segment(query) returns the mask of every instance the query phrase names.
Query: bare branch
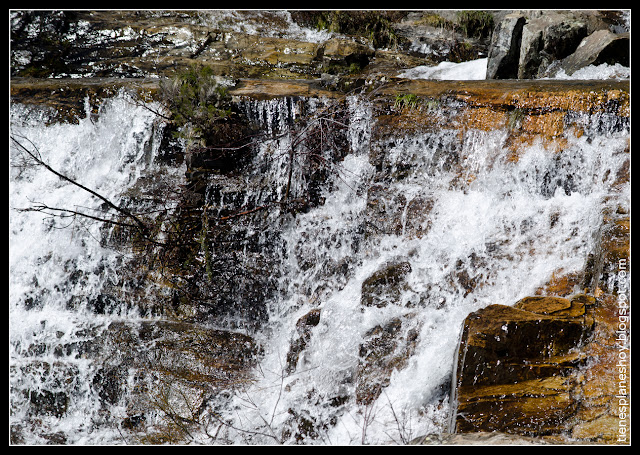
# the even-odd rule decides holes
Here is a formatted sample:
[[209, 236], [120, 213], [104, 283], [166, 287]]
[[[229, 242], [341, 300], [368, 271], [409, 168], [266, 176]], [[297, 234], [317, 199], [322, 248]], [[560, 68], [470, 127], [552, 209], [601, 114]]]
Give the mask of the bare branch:
[[[28, 138], [23, 138], [31, 143], [35, 150], [30, 150], [21, 143], [11, 134], [10, 138], [16, 145], [40, 165], [61, 179], [70, 183], [95, 196], [105, 203], [111, 208], [128, 218], [134, 221], [137, 227], [145, 236], [149, 236], [149, 227], [144, 222], [127, 210], [116, 205], [108, 199], [95, 191], [81, 184], [67, 176], [59, 172], [44, 162], [37, 147]], [[87, 216], [86, 214], [77, 213], [80, 215]]]
[[[139, 227], [133, 224], [121, 222], [111, 219], [99, 217], [75, 210], [64, 208], [51, 207], [41, 203], [34, 206], [26, 208], [16, 208], [17, 211], [22, 212], [38, 212], [53, 216], [57, 216], [63, 218], [79, 216], [95, 220], [104, 223], [137, 229]], [[47, 213], [50, 212], [62, 212], [62, 215], [51, 213]], [[67, 215], [63, 214], [67, 212]]]

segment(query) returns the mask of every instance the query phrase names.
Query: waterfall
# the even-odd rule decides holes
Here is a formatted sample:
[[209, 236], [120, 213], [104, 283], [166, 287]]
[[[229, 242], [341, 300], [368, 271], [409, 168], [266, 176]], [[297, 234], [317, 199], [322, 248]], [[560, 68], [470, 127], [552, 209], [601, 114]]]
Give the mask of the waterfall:
[[[570, 136], [561, 153], [548, 148], [540, 140], [521, 147], [517, 159], [510, 159], [507, 127], [490, 131], [453, 129], [444, 122], [436, 131], [376, 136], [373, 103], [356, 95], [347, 98], [341, 132], [345, 152], [332, 149], [335, 144], [320, 135], [322, 162], [328, 163], [311, 205], [276, 222], [281, 210], [273, 209], [271, 231], [257, 234], [259, 247], [278, 234], [270, 266], [276, 279], [266, 302], [266, 322], [253, 334], [263, 350], [251, 380], [231, 394], [216, 394], [201, 410], [228, 423], [220, 428], [219, 439], [233, 443], [383, 444], [407, 442], [416, 436], [447, 431], [451, 373], [462, 321], [470, 312], [494, 303], [510, 304], [533, 293], [556, 273], [580, 272], [593, 251], [605, 204], [629, 205], [629, 184], [618, 194], [611, 189], [626, 158], [629, 130], [603, 114], [577, 118], [586, 133]], [[130, 254], [103, 241], [109, 230], [99, 222], [17, 211], [38, 202], [96, 213], [101, 202], [44, 170], [26, 163], [18, 148], [10, 148], [10, 422], [34, 443], [126, 443], [116, 422], [127, 414], [121, 401], [105, 410], [94, 380], [100, 367], [94, 343], [107, 323], [119, 320], [135, 321], [154, 317], [123, 301], [114, 301], [103, 292], [106, 286], [119, 287], [124, 297], [135, 295], [120, 276]], [[134, 186], [164, 165], [165, 179], [177, 187], [184, 180], [184, 168], [158, 164], [161, 129], [151, 111], [121, 95], [106, 101], [97, 116], [88, 116], [77, 123], [47, 123], [47, 116], [17, 104], [11, 107], [12, 134], [30, 140], [47, 163], [112, 200], [120, 201]], [[270, 101], [246, 101], [243, 108], [252, 121], [260, 124], [267, 137], [256, 144], [250, 175], [245, 176], [245, 207], [302, 197], [316, 181], [299, 160], [289, 180], [292, 135], [282, 134], [302, 115], [328, 106], [321, 101], [284, 98]], [[223, 192], [214, 193], [211, 185], [204, 196], [213, 213], [225, 203]], [[200, 432], [192, 439], [211, 443], [211, 433]], [[388, 375], [373, 375], [370, 366], [377, 362]]]
[[[9, 319], [10, 423], [33, 438], [25, 443], [109, 443], [120, 438], [116, 428], [103, 425], [107, 415], [100, 405], [100, 390], [95, 387], [95, 375], [101, 365], [93, 354], [100, 349], [95, 341], [109, 322], [123, 318], [131, 320], [142, 317], [135, 306], [116, 301], [104, 289], [109, 286], [119, 286], [124, 294], [134, 293], [123, 284], [121, 269], [127, 260], [127, 253], [110, 247], [104, 241], [108, 233], [102, 224], [85, 217], [62, 218], [44, 213], [18, 211], [41, 203], [53, 208], [66, 208], [101, 217], [101, 200], [34, 164], [19, 147], [13, 145], [10, 149], [9, 216]], [[49, 112], [15, 104], [11, 106], [11, 134], [29, 149], [38, 151], [43, 161], [59, 172], [92, 189], [117, 204], [120, 199], [152, 166], [159, 147], [160, 131], [155, 123], [155, 115], [124, 94], [105, 101], [96, 115], [87, 115], [76, 123], [49, 123]], [[123, 409], [112, 409], [111, 414], [118, 415]], [[88, 99], [84, 111], [91, 112]], [[179, 180], [179, 173], [170, 177]]]
[[[286, 246], [280, 292], [270, 304], [269, 325], [261, 335], [265, 352], [256, 376], [256, 382], [242, 390], [228, 406], [230, 419], [239, 431], [230, 431], [232, 440], [256, 443], [292, 442], [330, 444], [403, 443], [420, 434], [446, 431], [451, 371], [462, 322], [470, 312], [493, 303], [511, 304], [534, 292], [556, 272], [570, 273], [582, 271], [594, 246], [595, 238], [616, 172], [626, 159], [626, 129], [596, 117], [584, 120], [588, 136], [572, 137], [562, 154], [546, 148], [541, 140], [523, 148], [518, 160], [508, 160], [507, 129], [491, 131], [467, 130], [461, 139], [459, 131], [444, 127], [438, 131], [410, 136], [372, 139], [374, 123], [371, 105], [356, 97], [349, 99], [349, 153], [339, 163], [323, 196], [324, 204], [298, 216], [281, 232]], [[359, 375], [367, 375], [363, 358], [371, 344], [371, 336], [391, 327], [399, 332], [393, 353], [398, 363], [376, 399], [358, 401]], [[363, 306], [363, 285], [377, 272], [394, 263], [408, 264], [409, 273], [395, 295], [379, 305]], [[372, 149], [384, 154], [378, 169], [372, 164]], [[319, 320], [304, 327], [305, 318], [319, 311]], [[376, 220], [375, 205], [380, 207], [382, 220]]]

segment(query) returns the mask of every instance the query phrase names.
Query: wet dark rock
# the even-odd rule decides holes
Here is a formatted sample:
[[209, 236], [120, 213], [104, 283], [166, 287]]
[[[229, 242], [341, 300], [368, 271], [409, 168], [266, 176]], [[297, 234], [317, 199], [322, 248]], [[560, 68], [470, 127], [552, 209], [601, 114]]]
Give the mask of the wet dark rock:
[[210, 329], [199, 325], [173, 321], [146, 321], [139, 323], [112, 322], [98, 340], [103, 348], [98, 355], [102, 360], [102, 366], [93, 377], [92, 388], [107, 406], [124, 405], [128, 415], [122, 422], [122, 427], [137, 431], [143, 429], [149, 414], [159, 414], [162, 420], [184, 419], [185, 424], [197, 418], [208, 398], [225, 390], [232, 390], [248, 380], [250, 368], [254, 365], [261, 351], [251, 337], [239, 333]]
[[98, 314], [107, 314], [114, 310], [120, 303], [111, 295], [102, 293], [97, 296], [88, 300], [87, 303], [87, 307], [93, 311]]
[[368, 236], [389, 234], [421, 238], [428, 230], [430, 225], [429, 214], [433, 206], [433, 200], [425, 196], [415, 196], [408, 201], [404, 194], [398, 194], [384, 184], [372, 184], [367, 193], [367, 206], [365, 230]]
[[141, 427], [145, 422], [147, 418], [143, 415], [132, 415], [134, 416], [129, 416], [123, 419], [122, 423], [122, 427], [128, 430], [135, 430]]
[[59, 418], [63, 416], [66, 412], [70, 401], [67, 393], [62, 391], [54, 392], [46, 390], [40, 391], [29, 391], [29, 399], [33, 412], [38, 415], [51, 415]]
[[579, 351], [593, 330], [595, 320], [586, 314], [585, 303], [592, 301], [582, 295], [571, 299], [545, 296], [523, 298], [512, 307], [494, 304], [470, 314], [464, 322], [455, 371], [455, 399], [453, 403], [451, 429], [457, 432], [491, 431], [495, 430], [527, 435], [561, 434], [580, 405], [577, 374], [579, 366], [585, 365], [586, 357]]
[[391, 376], [394, 370], [402, 370], [415, 349], [419, 332], [419, 326], [410, 314], [403, 317], [394, 318], [383, 325], [378, 325], [369, 330], [363, 337], [363, 342], [359, 348], [359, 361], [356, 376], [356, 402], [365, 405], [373, 403], [380, 395], [385, 387], [389, 385]]
[[103, 368], [99, 369], [93, 378], [92, 383], [94, 390], [96, 390], [101, 400], [107, 404], [116, 405], [122, 397], [125, 392], [125, 388], [128, 377], [128, 372], [125, 365], [119, 365], [121, 366]]
[[290, 373], [294, 372], [298, 363], [299, 356], [306, 347], [311, 338], [311, 329], [319, 324], [321, 311], [320, 309], [313, 309], [298, 320], [296, 324], [296, 330], [298, 334], [298, 337], [292, 340], [287, 356], [287, 364], [285, 370], [286, 373]]
[[412, 269], [410, 263], [406, 261], [402, 261], [386, 265], [374, 273], [362, 283], [362, 292], [361, 303], [365, 306], [371, 306], [384, 307], [390, 304], [399, 304], [399, 299], [403, 290], [406, 288], [406, 278]]

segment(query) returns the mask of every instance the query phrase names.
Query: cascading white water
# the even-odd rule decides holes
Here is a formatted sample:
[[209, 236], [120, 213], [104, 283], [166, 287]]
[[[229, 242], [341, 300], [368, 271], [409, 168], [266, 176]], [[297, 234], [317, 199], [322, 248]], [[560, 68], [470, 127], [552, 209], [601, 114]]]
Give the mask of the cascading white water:
[[[64, 219], [37, 212], [17, 211], [39, 204], [101, 216], [100, 200], [34, 163], [19, 147], [12, 145], [10, 149], [9, 216], [9, 324], [10, 424], [18, 428], [24, 443], [33, 444], [56, 442], [74, 444], [109, 442], [120, 439], [115, 427], [102, 424], [105, 416], [92, 381], [98, 368], [91, 356], [92, 343], [106, 324], [118, 318], [138, 318], [138, 314], [120, 307], [101, 315], [97, 310], [105, 284], [118, 282], [124, 253], [102, 246], [103, 224], [81, 217]], [[19, 105], [11, 105], [11, 134], [29, 150], [38, 151], [43, 161], [57, 171], [94, 190], [117, 204], [123, 192], [151, 167], [159, 145], [159, 129], [154, 127], [155, 115], [123, 94], [106, 101], [96, 117], [88, 115], [76, 124], [52, 123], [47, 126], [48, 113]], [[91, 112], [87, 100], [85, 112]]]
[[[627, 206], [629, 187], [619, 194], [610, 194], [612, 183], [627, 154], [628, 130], [611, 128], [607, 118], [584, 118], [585, 136], [568, 138], [568, 145], [560, 155], [536, 142], [520, 151], [519, 160], [507, 160], [506, 130], [460, 132], [447, 129], [404, 137], [374, 138], [372, 109], [365, 99], [348, 98], [349, 154], [337, 163], [320, 205], [277, 226], [285, 246], [278, 267], [280, 279], [278, 293], [268, 304], [269, 320], [255, 336], [264, 349], [254, 380], [223, 403], [211, 403], [212, 409], [231, 424], [224, 427], [225, 439], [237, 443], [277, 443], [370, 444], [408, 441], [414, 436], [446, 430], [448, 388], [461, 322], [470, 312], [493, 303], [512, 304], [547, 281], [556, 270], [566, 273], [583, 269], [601, 221], [604, 199], [614, 197]], [[110, 424], [92, 383], [97, 367], [85, 352], [108, 321], [141, 317], [135, 313], [98, 314], [86, 306], [98, 300], [105, 282], [117, 283], [123, 253], [101, 246], [101, 225], [77, 219], [71, 224], [38, 213], [14, 211], [40, 201], [52, 207], [96, 209], [98, 201], [39, 167], [24, 166], [17, 148], [11, 148], [10, 189], [10, 355], [11, 425], [20, 426], [29, 443], [44, 443], [58, 433], [62, 442], [79, 444], [122, 443], [117, 427]], [[152, 113], [120, 96], [106, 102], [96, 119], [84, 118], [77, 125], [51, 124], [21, 106], [12, 106], [12, 134], [31, 140], [49, 164], [114, 201], [152, 166], [159, 142]], [[405, 365], [393, 372], [381, 396], [366, 406], [355, 401], [361, 347], [372, 328], [399, 319], [406, 322], [401, 330], [415, 332], [415, 346]], [[410, 264], [406, 285], [397, 300], [380, 307], [361, 305], [363, 283], [380, 268], [399, 259]], [[284, 135], [258, 145], [255, 177], [272, 181], [277, 201], [285, 194], [291, 136]], [[371, 189], [376, 184], [402, 202], [399, 230], [390, 234], [366, 230]], [[300, 114], [287, 99], [249, 103], [245, 110], [269, 132], [287, 130], [286, 118]], [[315, 309], [320, 309], [320, 319], [292, 369], [286, 367], [298, 319]], [[383, 150], [383, 171], [372, 164], [371, 149]], [[114, 405], [108, 415], [122, 418], [126, 412]], [[300, 176], [295, 175], [292, 194], [302, 190]], [[410, 203], [424, 200], [417, 218]], [[211, 442], [207, 434], [193, 440]], [[455, 154], [457, 169], [447, 160]], [[247, 194], [258, 204], [260, 195]], [[466, 287], [463, 276], [475, 283]], [[306, 434], [299, 422], [308, 422]], [[181, 179], [178, 172], [168, 178]]]
[[[602, 211], [618, 169], [627, 158], [628, 131], [618, 132], [606, 118], [584, 118], [584, 128], [593, 134], [569, 138], [569, 146], [560, 154], [544, 147], [541, 141], [521, 150], [518, 160], [511, 160], [505, 143], [507, 131], [466, 131], [461, 141], [458, 131], [448, 130], [382, 141], [390, 174], [402, 166], [404, 178], [384, 183], [389, 194], [403, 195], [408, 203], [418, 197], [433, 201], [421, 236], [406, 233], [407, 209], [405, 205], [402, 233], [372, 235], [363, 240], [360, 229], [367, 214], [367, 192], [377, 175], [370, 161], [372, 117], [369, 105], [354, 97], [350, 101], [350, 128], [351, 152], [340, 164], [332, 190], [325, 194], [325, 204], [299, 216], [283, 235], [288, 247], [284, 267], [281, 296], [271, 305], [270, 323], [261, 341], [266, 350], [254, 384], [238, 393], [226, 416], [235, 423], [229, 437], [237, 442], [266, 443], [375, 444], [406, 441], [421, 434], [447, 431], [448, 389], [461, 323], [470, 312], [494, 303], [511, 304], [533, 292], [551, 278], [554, 272], [568, 273], [583, 270], [602, 219]], [[369, 330], [403, 317], [418, 334], [416, 349], [404, 367], [395, 370], [382, 394], [370, 405], [356, 404], [354, 398], [361, 347]], [[361, 305], [362, 283], [384, 265], [399, 258], [410, 263], [411, 271], [399, 301], [380, 308]], [[287, 353], [297, 336], [296, 322], [313, 309], [320, 309], [320, 320], [301, 353], [294, 372], [287, 370]], [[442, 152], [454, 147], [463, 175], [445, 165]], [[628, 188], [615, 196], [623, 206], [628, 204]], [[471, 289], [466, 288], [457, 272], [475, 280]]]

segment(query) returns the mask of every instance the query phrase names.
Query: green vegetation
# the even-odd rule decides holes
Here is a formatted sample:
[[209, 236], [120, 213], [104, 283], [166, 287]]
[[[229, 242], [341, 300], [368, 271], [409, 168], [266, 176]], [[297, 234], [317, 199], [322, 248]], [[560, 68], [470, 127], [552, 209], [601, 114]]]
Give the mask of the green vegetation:
[[399, 42], [400, 38], [392, 27], [393, 22], [402, 18], [407, 13], [402, 11], [363, 11], [351, 10], [349, 11], [302, 11], [292, 12], [293, 19], [302, 25], [314, 27], [319, 30], [326, 30], [337, 33], [361, 36], [367, 38], [375, 48], [383, 48], [396, 46]]
[[442, 101], [438, 98], [421, 98], [414, 94], [399, 94], [395, 96], [394, 108], [399, 109], [405, 109], [412, 110], [418, 108], [423, 111], [428, 112], [438, 111], [442, 106]]
[[458, 63], [476, 59], [479, 57], [477, 51], [471, 43], [464, 41], [454, 41], [450, 51], [449, 61]]
[[423, 25], [430, 25], [430, 26], [452, 30], [455, 28], [455, 24], [436, 13], [426, 12], [422, 18], [416, 24]]
[[394, 107], [399, 108], [407, 108], [411, 109], [416, 108], [420, 100], [415, 94], [406, 94], [402, 95], [398, 94], [395, 99]]
[[489, 36], [492, 32], [494, 24], [494, 20], [493, 15], [485, 11], [477, 10], [466, 10], [457, 12], [457, 20], [459, 29], [468, 37], [485, 38]]
[[522, 122], [526, 115], [525, 110], [521, 108], [516, 108], [508, 112], [507, 117], [507, 121], [508, 129], [513, 131], [519, 129], [521, 126]]
[[494, 24], [494, 19], [492, 14], [481, 10], [463, 10], [456, 12], [456, 21], [447, 19], [438, 14], [430, 12], [426, 12], [422, 18], [416, 23], [460, 32], [469, 38], [488, 38], [492, 32]]
[[219, 124], [232, 115], [231, 104], [231, 98], [225, 86], [219, 85], [211, 68], [207, 66], [197, 65], [192, 65], [161, 85], [161, 91], [164, 102], [171, 113], [171, 118], [174, 124], [179, 130], [179, 135], [191, 140], [200, 141], [205, 145], [209, 145], [212, 137], [216, 132]]

